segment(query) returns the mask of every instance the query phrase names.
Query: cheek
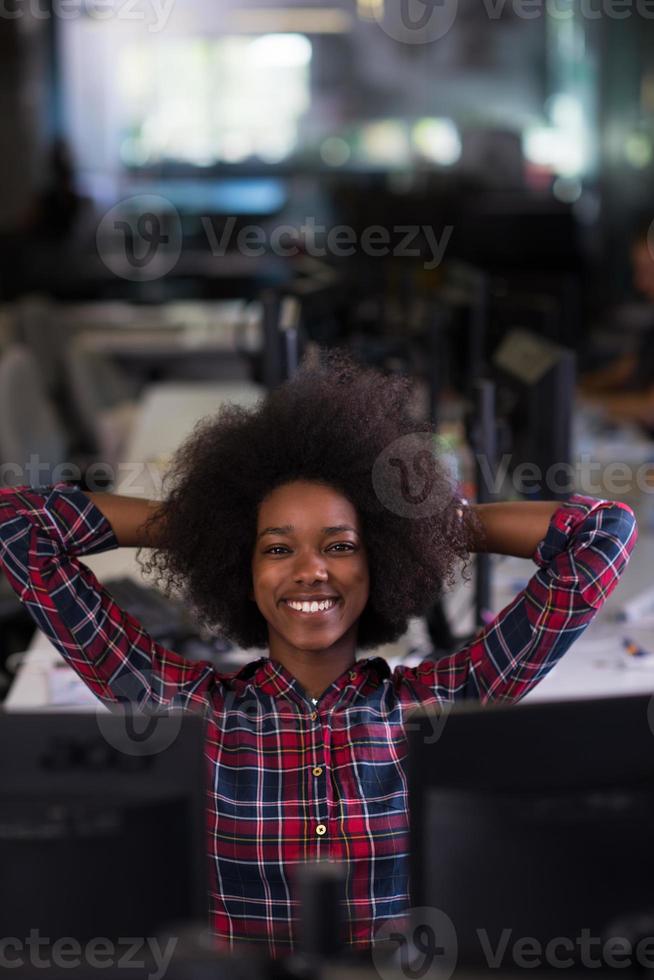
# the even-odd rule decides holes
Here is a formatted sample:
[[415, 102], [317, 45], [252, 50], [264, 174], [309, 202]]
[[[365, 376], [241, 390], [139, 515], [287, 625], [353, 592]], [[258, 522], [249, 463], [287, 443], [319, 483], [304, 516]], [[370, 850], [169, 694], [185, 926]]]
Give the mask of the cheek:
[[277, 585], [277, 577], [273, 571], [260, 568], [253, 566], [252, 573], [252, 591], [251, 596], [258, 605], [270, 605], [274, 603], [274, 597], [276, 593]]
[[370, 582], [368, 565], [365, 563], [357, 571], [352, 581], [354, 586], [361, 594], [365, 599], [366, 603], [369, 596], [370, 586]]

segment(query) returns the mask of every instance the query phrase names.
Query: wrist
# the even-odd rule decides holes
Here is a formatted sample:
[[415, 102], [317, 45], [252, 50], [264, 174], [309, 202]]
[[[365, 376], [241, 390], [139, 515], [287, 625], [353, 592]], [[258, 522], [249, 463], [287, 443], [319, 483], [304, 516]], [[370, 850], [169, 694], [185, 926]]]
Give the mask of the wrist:
[[111, 526], [120, 547], [149, 548], [157, 547], [157, 535], [156, 516], [161, 507], [161, 502], [145, 499], [125, 497], [114, 494], [86, 492], [86, 495], [105, 518]]
[[472, 505], [471, 509], [480, 529], [471, 550], [531, 559], [534, 555], [540, 543], [546, 536], [552, 517], [562, 505], [559, 501], [530, 501], [481, 504]]

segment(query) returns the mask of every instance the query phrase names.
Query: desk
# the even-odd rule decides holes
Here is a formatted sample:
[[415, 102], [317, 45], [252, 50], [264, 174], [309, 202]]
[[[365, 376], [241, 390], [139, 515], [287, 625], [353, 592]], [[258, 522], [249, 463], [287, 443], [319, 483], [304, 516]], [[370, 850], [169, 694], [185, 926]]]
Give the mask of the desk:
[[262, 306], [260, 302], [247, 303], [244, 299], [209, 302], [177, 302], [145, 306], [119, 302], [65, 305], [59, 308], [57, 317], [78, 335], [83, 344], [96, 351], [130, 357], [151, 355], [162, 356], [206, 350], [213, 352], [237, 353], [241, 351], [256, 352], [262, 348]]
[[[619, 584], [583, 635], [572, 646], [553, 670], [525, 697], [524, 701], [563, 700], [568, 699], [654, 692], [654, 666], [646, 666], [636, 658], [630, 658], [623, 652], [622, 641], [626, 636], [647, 649], [654, 651], [654, 632], [650, 626], [642, 627], [617, 621], [617, 614], [623, 604], [650, 584], [654, 557], [654, 533], [641, 532], [639, 541]], [[496, 606], [505, 604], [516, 594], [507, 585], [507, 576], [511, 576], [511, 564], [507, 563], [495, 588]]]
[[263, 346], [262, 303], [235, 300], [218, 302], [181, 302], [145, 307], [123, 303], [91, 304], [64, 308], [66, 328], [75, 330], [78, 345], [85, 350], [121, 361], [126, 368], [152, 378], [152, 371], [164, 376], [200, 375], [204, 377], [247, 379], [250, 372], [248, 356], [260, 353]]

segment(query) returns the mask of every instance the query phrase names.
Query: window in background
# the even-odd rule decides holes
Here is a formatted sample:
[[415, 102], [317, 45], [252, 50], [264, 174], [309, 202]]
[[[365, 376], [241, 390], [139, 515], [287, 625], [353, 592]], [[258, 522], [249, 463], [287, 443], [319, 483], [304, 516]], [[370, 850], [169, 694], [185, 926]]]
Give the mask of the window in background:
[[129, 43], [119, 52], [117, 76], [120, 92], [120, 158], [128, 166], [154, 165], [168, 161], [204, 166], [220, 163], [240, 163], [253, 158], [269, 163], [278, 163], [291, 156], [298, 150], [300, 121], [310, 106], [310, 65], [313, 47], [307, 37], [297, 34], [279, 34], [256, 37], [240, 36], [216, 39], [178, 38], [152, 45], [146, 40]]
[[546, 125], [543, 106], [547, 97], [544, 18], [524, 20], [511, 15], [508, 7], [491, 25], [483, 6], [471, 5], [439, 42], [406, 44], [398, 41], [379, 19], [388, 6], [373, 0], [299, 0], [281, 7], [263, 0], [174, 0], [163, 28], [125, 16], [71, 18], [58, 24], [58, 64], [65, 131], [72, 148], [84, 192], [98, 202], [113, 201], [132, 181], [162, 178], [215, 181], [221, 167], [231, 166], [250, 176], [267, 176], [270, 165], [310, 174], [328, 169], [402, 171], [430, 168], [460, 170], [486, 177], [490, 164], [466, 131], [478, 132], [521, 135], [531, 124]]

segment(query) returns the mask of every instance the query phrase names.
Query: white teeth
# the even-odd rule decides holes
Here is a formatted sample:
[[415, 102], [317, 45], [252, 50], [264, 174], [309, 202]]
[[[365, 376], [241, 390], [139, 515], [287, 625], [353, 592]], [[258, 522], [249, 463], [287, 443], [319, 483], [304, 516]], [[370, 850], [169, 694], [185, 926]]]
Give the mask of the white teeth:
[[335, 604], [335, 600], [325, 600], [320, 602], [316, 601], [308, 602], [298, 602], [287, 600], [287, 604], [293, 609], [306, 613], [314, 613], [320, 611], [325, 611], [332, 608]]

